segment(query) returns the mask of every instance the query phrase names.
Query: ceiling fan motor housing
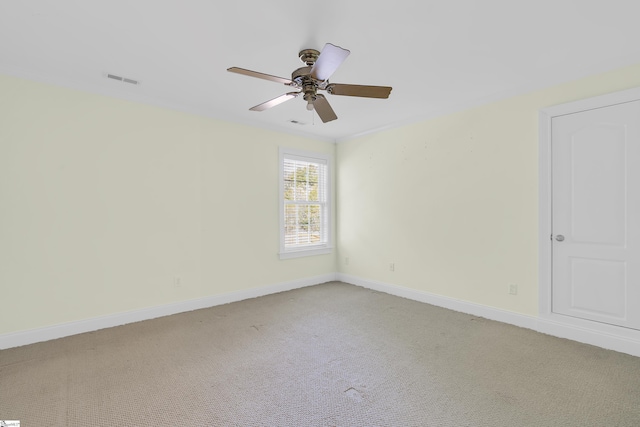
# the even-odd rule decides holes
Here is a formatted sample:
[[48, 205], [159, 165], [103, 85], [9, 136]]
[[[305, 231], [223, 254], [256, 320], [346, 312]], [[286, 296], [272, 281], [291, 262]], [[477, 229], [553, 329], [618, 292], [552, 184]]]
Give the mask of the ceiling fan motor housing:
[[296, 69], [292, 74], [291, 79], [294, 87], [302, 88], [304, 92], [308, 92], [305, 86], [312, 85], [316, 89], [325, 90], [329, 82], [327, 81], [319, 81], [313, 78], [311, 75], [312, 66], [306, 66]]
[[310, 75], [312, 67], [310, 66], [307, 66], [296, 69], [292, 74], [291, 79], [297, 86], [303, 86], [304, 82], [312, 79]]

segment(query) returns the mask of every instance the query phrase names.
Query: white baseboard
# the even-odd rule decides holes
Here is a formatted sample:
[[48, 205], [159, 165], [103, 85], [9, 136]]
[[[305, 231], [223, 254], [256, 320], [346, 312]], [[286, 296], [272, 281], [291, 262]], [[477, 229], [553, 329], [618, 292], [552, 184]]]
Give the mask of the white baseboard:
[[239, 291], [178, 302], [87, 319], [18, 332], [0, 335], [0, 350], [64, 337], [77, 334], [170, 315], [200, 309], [291, 290], [324, 283], [336, 280], [336, 273], [311, 277]]
[[631, 355], [640, 357], [640, 331], [574, 319], [563, 319], [564, 316], [556, 315], [551, 315], [538, 318], [535, 330], [539, 332], [558, 337], [593, 345]]
[[0, 349], [5, 349], [121, 325], [224, 304], [338, 280], [350, 284], [429, 304], [533, 330], [550, 335], [597, 346], [640, 357], [640, 331], [622, 330], [613, 327], [597, 330], [588, 327], [589, 323], [576, 321], [572, 325], [551, 316], [547, 318], [525, 315], [404, 287], [357, 277], [341, 273], [331, 273], [323, 275], [311, 277], [244, 290], [125, 312], [24, 331], [0, 335]]
[[336, 280], [401, 297], [501, 322], [537, 331], [545, 334], [580, 342], [640, 357], [640, 332], [622, 328], [608, 327], [607, 331], [593, 329], [588, 327], [589, 322], [572, 325], [551, 317], [545, 318], [525, 315], [430, 293], [404, 287], [361, 278], [337, 272]]
[[338, 273], [336, 280], [397, 296], [465, 313], [530, 329], [535, 329], [537, 319], [533, 317], [491, 307], [455, 299], [396, 285], [393, 285], [349, 275]]

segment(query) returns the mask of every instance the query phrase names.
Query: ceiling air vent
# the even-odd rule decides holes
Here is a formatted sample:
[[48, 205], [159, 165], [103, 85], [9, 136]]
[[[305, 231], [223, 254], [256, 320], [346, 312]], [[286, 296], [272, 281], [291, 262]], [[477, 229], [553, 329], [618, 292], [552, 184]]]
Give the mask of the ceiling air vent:
[[107, 74], [106, 76], [107, 78], [119, 81], [126, 83], [137, 85], [140, 84], [139, 81], [132, 79], [116, 75], [111, 74]]
[[300, 125], [307, 125], [305, 124], [307, 123], [303, 122], [293, 119], [288, 121], [291, 122], [289, 123]]

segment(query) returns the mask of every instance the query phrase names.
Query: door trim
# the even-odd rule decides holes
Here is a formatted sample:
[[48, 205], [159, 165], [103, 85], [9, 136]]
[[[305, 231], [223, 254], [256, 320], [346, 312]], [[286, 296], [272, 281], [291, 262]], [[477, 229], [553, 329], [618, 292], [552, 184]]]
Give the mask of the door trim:
[[605, 335], [636, 343], [640, 347], [640, 331], [567, 316], [553, 313], [551, 304], [552, 294], [552, 243], [551, 239], [552, 225], [552, 209], [551, 124], [552, 119], [559, 116], [640, 100], [640, 88], [631, 89], [544, 108], [539, 111], [539, 201], [538, 259], [539, 315], [540, 319], [569, 330], [577, 329], [597, 335]]

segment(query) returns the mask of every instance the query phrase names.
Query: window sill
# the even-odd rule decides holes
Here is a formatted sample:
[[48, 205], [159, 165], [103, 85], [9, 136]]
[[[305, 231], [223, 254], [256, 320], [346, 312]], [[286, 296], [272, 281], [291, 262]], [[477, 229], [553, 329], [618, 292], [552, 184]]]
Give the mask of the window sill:
[[279, 252], [279, 257], [282, 261], [282, 259], [287, 259], [318, 255], [328, 254], [332, 252], [333, 247], [323, 247], [319, 248], [313, 248], [292, 250], [284, 252]]

